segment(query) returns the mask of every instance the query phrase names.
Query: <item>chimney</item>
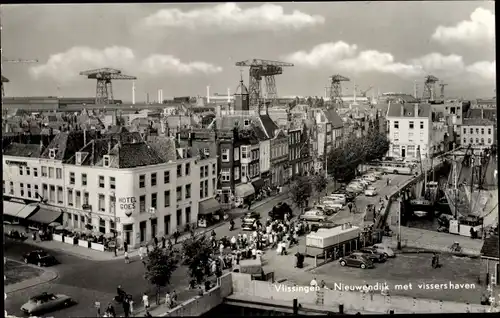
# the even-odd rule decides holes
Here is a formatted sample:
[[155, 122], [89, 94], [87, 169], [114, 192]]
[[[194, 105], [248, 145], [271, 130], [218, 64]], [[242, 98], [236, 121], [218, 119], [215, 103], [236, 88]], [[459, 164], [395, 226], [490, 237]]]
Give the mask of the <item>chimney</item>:
[[158, 95], [157, 99], [158, 98], [157, 102], [160, 104], [162, 103], [162, 89], [158, 89]]
[[87, 143], [86, 133], [86, 129], [84, 129], [83, 133], [84, 141], [84, 145], [88, 144]]
[[222, 118], [222, 110], [221, 105], [216, 105], [216, 117], [220, 118], [221, 116]]
[[481, 119], [484, 119], [484, 110], [485, 109], [481, 108]]
[[206, 93], [207, 103], [210, 103], [210, 86], [207, 86], [206, 89]]
[[227, 88], [227, 102], [230, 103], [231, 101], [230, 88]]
[[403, 117], [404, 117], [404, 106], [402, 103], [400, 106], [400, 116]]
[[416, 103], [414, 105], [414, 116], [417, 117], [419, 116], [419, 105], [420, 104]]
[[135, 85], [135, 81], [133, 81], [132, 84], [132, 104], [135, 104], [135, 93], [136, 89]]

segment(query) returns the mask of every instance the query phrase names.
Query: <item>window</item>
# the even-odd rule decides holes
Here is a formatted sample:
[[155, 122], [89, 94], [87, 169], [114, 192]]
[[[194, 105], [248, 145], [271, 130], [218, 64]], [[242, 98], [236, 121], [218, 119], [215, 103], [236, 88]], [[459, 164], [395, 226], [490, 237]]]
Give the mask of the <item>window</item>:
[[247, 166], [242, 166], [241, 169], [241, 178], [245, 178], [247, 174]]
[[116, 226], [114, 221], [112, 220], [110, 220], [110, 229], [111, 231], [115, 231], [116, 230]]
[[56, 195], [55, 190], [55, 185], [50, 185], [49, 190], [49, 202], [54, 203], [55, 203], [56, 200], [55, 195]]
[[19, 175], [23, 175], [23, 168], [24, 170], [23, 166], [19, 166]]
[[105, 233], [105, 220], [101, 218], [99, 218], [99, 232], [104, 233]]
[[62, 204], [64, 203], [63, 200], [63, 188], [62, 186], [58, 186], [57, 189], [57, 200], [58, 204]]
[[62, 179], [62, 168], [56, 168], [56, 179]]
[[484, 145], [484, 138], [481, 138], [481, 144]]
[[109, 181], [110, 189], [114, 189], [116, 188], [115, 181], [115, 177], [109, 177]]
[[488, 144], [491, 144], [492, 143], [492, 139], [490, 138], [488, 138]]
[[186, 224], [190, 223], [191, 211], [191, 207], [186, 207], [185, 210]]
[[76, 192], [75, 190], [75, 206], [76, 208], [80, 208], [81, 206], [81, 192], [77, 190]]
[[182, 163], [181, 165], [177, 165], [177, 177], [182, 177]]
[[168, 171], [164, 171], [164, 184], [168, 184], [170, 181], [170, 172]]
[[38, 177], [38, 168], [33, 168], [33, 175], [34, 177]]
[[393, 138], [395, 142], [398, 142], [399, 140], [399, 132], [394, 132], [394, 138]]
[[151, 207], [157, 209], [157, 193], [152, 193], [151, 196]]
[[244, 121], [244, 126], [249, 126], [250, 124], [250, 120], [246, 119]]
[[203, 189], [204, 183], [203, 181], [200, 181], [200, 185], [199, 187], [200, 191], [199, 196], [200, 194], [200, 199], [203, 199], [204, 197], [203, 193], [204, 193]]
[[141, 195], [139, 198], [139, 203], [140, 213], [144, 213], [146, 210], [146, 197], [145, 195]]
[[424, 122], [422, 121], [420, 121], [420, 129], [424, 129]]
[[105, 180], [104, 176], [98, 176], [98, 180], [99, 180], [98, 182], [99, 188], [104, 188], [105, 186]]
[[145, 186], [145, 175], [140, 175], [139, 178], [139, 188], [144, 188]]
[[479, 134], [479, 128], [476, 128], [476, 134]]
[[239, 160], [239, 150], [240, 152], [239, 146], [238, 148], [234, 148], [234, 152], [233, 150], [234, 154], [232, 155], [234, 155], [234, 159], [235, 161]]
[[164, 207], [169, 207], [170, 205], [170, 190], [166, 190], [165, 192], [164, 190]]
[[177, 221], [177, 226], [181, 226], [182, 218], [182, 209], [177, 209], [176, 213]]
[[53, 167], [49, 167], [49, 178], [54, 178], [54, 169]]
[[20, 196], [24, 196], [24, 184], [22, 183], [20, 183]]
[[190, 199], [191, 197], [191, 184], [187, 184], [185, 187], [185, 199]]
[[230, 181], [230, 177], [231, 173], [230, 168], [225, 168], [221, 170], [221, 180], [225, 182], [226, 182]]
[[208, 195], [208, 180], [205, 180], [204, 183], [204, 197], [207, 197]]
[[88, 192], [84, 192], [83, 204], [88, 205], [89, 205], [89, 194]]
[[67, 198], [68, 206], [73, 206], [73, 191], [72, 189], [68, 189], [67, 192]]
[[470, 144], [473, 144], [473, 138], [470, 138]]
[[463, 128], [463, 134], [466, 134], [467, 133], [467, 129], [465, 128]]
[[32, 197], [31, 190], [31, 184], [27, 184], [27, 196], [31, 198]]
[[492, 131], [492, 129], [490, 128], [488, 128], [488, 135], [491, 135]]
[[104, 212], [105, 212], [105, 198], [104, 194], [99, 194], [98, 197], [98, 207], [99, 211]]
[[47, 167], [43, 166], [41, 168], [42, 177], [47, 177]]
[[479, 138], [476, 138], [476, 144], [479, 144]]
[[474, 133], [473, 128], [470, 128], [470, 134], [473, 134]]
[[409, 129], [414, 129], [414, 123], [415, 122], [411, 121], [409, 123]]
[[399, 129], [399, 121], [394, 121], [394, 127], [395, 129]]
[[[72, 185], [76, 184], [75, 183], [75, 174], [74, 172], [70, 172], [69, 179], [69, 183]], [[43, 174], [42, 175], [43, 177]]]
[[103, 155], [103, 166], [105, 167], [109, 167], [110, 163], [110, 157], [109, 155], [105, 155], [104, 157]]
[[186, 163], [185, 166], [185, 176], [189, 176], [190, 174], [190, 163]]
[[170, 229], [171, 215], [166, 215], [164, 216], [164, 220], [165, 234], [169, 235], [168, 234], [170, 233]]
[[250, 158], [249, 151], [249, 147], [247, 146], [241, 146], [241, 159], [245, 159]]
[[481, 133], [483, 136], [485, 132], [484, 129], [485, 128], [481, 128]]
[[409, 142], [413, 142], [413, 140], [414, 134], [410, 132], [409, 134], [408, 132], [408, 140]]
[[10, 195], [14, 195], [14, 186], [13, 182], [10, 182], [10, 190], [9, 188]]
[[201, 166], [200, 169], [200, 178], [203, 178], [204, 176], [204, 172], [205, 166]]
[[235, 167], [234, 170], [234, 180], [238, 180], [240, 177], [240, 171], [239, 167]]
[[216, 175], [216, 164], [214, 164], [216, 163], [212, 164], [212, 175]]
[[212, 190], [215, 195], [216, 184], [216, 180], [214, 177], [212, 180]]
[[467, 143], [467, 139], [465, 137], [463, 140], [464, 145], [465, 144]]
[[224, 162], [229, 162], [229, 154], [230, 150], [228, 148], [224, 148], [221, 153], [222, 153], [221, 161]]
[[176, 200], [177, 202], [182, 200], [182, 186], [178, 186], [176, 189]]
[[113, 214], [117, 213], [116, 212], [116, 197], [114, 196], [109, 196], [109, 206], [110, 210], [109, 212]]
[[157, 173], [151, 173], [151, 185], [152, 187], [157, 185]]
[[82, 186], [86, 186], [87, 184], [87, 174], [83, 173], [82, 172], [81, 179]]

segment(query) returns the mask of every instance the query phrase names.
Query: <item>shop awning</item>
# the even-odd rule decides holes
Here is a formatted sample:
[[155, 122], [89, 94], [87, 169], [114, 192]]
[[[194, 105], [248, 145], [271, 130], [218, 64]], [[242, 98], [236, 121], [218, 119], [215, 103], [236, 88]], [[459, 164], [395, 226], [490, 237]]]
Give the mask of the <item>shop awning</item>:
[[254, 188], [255, 193], [259, 193], [260, 191], [263, 187], [265, 182], [263, 181], [265, 180], [259, 179], [257, 180], [252, 182], [252, 184]]
[[61, 211], [57, 211], [51, 210], [44, 208], [40, 208], [37, 212], [27, 219], [30, 221], [36, 222], [44, 224], [49, 224], [59, 219], [62, 213]]
[[38, 206], [36, 205], [27, 205], [19, 203], [7, 201], [3, 201], [3, 214], [24, 219], [26, 218], [36, 210]]
[[255, 193], [255, 190], [252, 184], [246, 183], [245, 184], [241, 184], [235, 187], [235, 196], [240, 198], [244, 198], [249, 196]]
[[198, 214], [201, 215], [206, 215], [211, 214], [221, 209], [220, 204], [215, 198], [211, 198], [206, 200], [199, 202], [199, 210]]

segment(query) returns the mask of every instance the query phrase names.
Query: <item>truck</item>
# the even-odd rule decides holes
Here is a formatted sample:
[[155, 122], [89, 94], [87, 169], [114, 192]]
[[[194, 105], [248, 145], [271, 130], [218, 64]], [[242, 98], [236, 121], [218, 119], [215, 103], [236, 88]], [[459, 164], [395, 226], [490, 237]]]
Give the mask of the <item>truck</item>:
[[348, 223], [328, 229], [322, 229], [315, 233], [312, 233], [306, 236], [306, 248], [305, 253], [307, 256], [318, 257], [326, 257], [327, 254], [335, 248], [343, 249], [344, 244], [350, 250], [352, 245], [353, 250], [358, 244], [353, 243], [358, 240], [361, 233], [361, 229]]

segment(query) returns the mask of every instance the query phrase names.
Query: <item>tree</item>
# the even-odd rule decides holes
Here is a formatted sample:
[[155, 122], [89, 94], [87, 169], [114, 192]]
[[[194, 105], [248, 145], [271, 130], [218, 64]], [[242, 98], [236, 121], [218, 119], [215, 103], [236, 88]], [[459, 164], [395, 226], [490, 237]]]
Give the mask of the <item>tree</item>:
[[145, 278], [148, 282], [156, 287], [156, 301], [158, 305], [159, 301], [161, 288], [167, 286], [170, 282], [173, 272], [177, 269], [178, 263], [177, 251], [173, 249], [161, 249], [156, 247], [148, 253], [148, 257], [145, 262], [146, 262], [146, 269]]
[[328, 181], [326, 177], [322, 174], [317, 174], [319, 175], [315, 175], [311, 176], [312, 186], [313, 184], [314, 190], [318, 193], [320, 193], [325, 190], [328, 184]]
[[208, 238], [204, 235], [197, 236], [193, 234], [191, 237], [182, 242], [183, 249], [185, 260], [185, 264], [187, 264], [189, 268], [191, 278], [198, 284], [202, 283], [208, 271], [206, 270], [209, 265], [209, 260], [213, 250], [210, 242]]
[[299, 177], [299, 179], [295, 181], [290, 189], [290, 197], [293, 202], [301, 209], [306, 207], [308, 201], [311, 196], [312, 192], [312, 186], [310, 181], [308, 177], [302, 176], [304, 177]]

